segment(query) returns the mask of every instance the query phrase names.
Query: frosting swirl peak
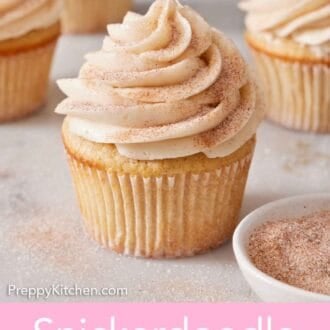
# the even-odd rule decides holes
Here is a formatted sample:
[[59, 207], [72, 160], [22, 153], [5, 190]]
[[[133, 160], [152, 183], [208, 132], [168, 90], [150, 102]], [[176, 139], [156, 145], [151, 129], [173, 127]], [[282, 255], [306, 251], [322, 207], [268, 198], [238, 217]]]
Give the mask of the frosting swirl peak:
[[0, 41], [19, 37], [34, 30], [48, 27], [55, 23], [59, 20], [62, 4], [61, 0], [28, 0], [30, 1], [22, 0], [1, 0], [0, 5]]
[[87, 61], [81, 69], [78, 79], [65, 79], [58, 82], [63, 92], [70, 96], [57, 107], [56, 112], [68, 115], [69, 127], [72, 132], [94, 142], [116, 144], [119, 153], [130, 158], [146, 160], [173, 158], [204, 152], [208, 157], [224, 156], [236, 150], [255, 134], [256, 129], [262, 117], [262, 110], [258, 102], [258, 94], [254, 83], [250, 78], [246, 65], [233, 43], [221, 33], [212, 28], [195, 12], [189, 7], [180, 5], [176, 0], [156, 0], [145, 16], [129, 12], [124, 19], [123, 24], [108, 25], [108, 35], [104, 41], [102, 50], [86, 56]]
[[266, 1], [262, 0], [244, 0], [239, 4], [240, 8], [248, 12], [246, 23], [248, 30], [256, 32], [268, 32], [279, 37], [289, 37], [299, 43], [309, 45], [321, 45], [330, 42], [330, 5], [329, 0], [270, 0]]

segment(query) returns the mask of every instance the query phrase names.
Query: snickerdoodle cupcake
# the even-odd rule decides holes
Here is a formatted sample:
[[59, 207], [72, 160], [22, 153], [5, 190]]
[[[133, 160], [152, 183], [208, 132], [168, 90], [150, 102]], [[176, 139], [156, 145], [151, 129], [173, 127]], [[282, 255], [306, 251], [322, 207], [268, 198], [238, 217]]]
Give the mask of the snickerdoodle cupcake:
[[56, 112], [67, 115], [63, 127], [63, 138], [81, 210], [87, 230], [94, 239], [104, 246], [124, 254], [149, 257], [175, 257], [190, 256], [218, 246], [230, 238], [237, 223], [250, 164], [254, 151], [256, 130], [263, 116], [263, 108], [258, 91], [245, 63], [234, 44], [220, 32], [212, 28], [190, 7], [181, 5], [175, 0], [156, 0], [145, 16], [129, 13], [121, 25], [108, 25], [109, 35], [105, 38], [102, 50], [87, 56], [87, 63], [82, 67], [78, 79], [68, 79], [57, 82], [68, 98], [57, 107]]
[[259, 74], [266, 91], [268, 117], [272, 120], [285, 126], [293, 129], [326, 133], [330, 133], [330, 5], [329, 0], [273, 0], [269, 1], [253, 0], [245, 0], [240, 3], [240, 8], [247, 11], [246, 26], [247, 26], [246, 39], [253, 53]]
[[6, 0], [0, 2], [0, 122], [18, 119], [31, 113], [39, 109], [45, 100], [47, 90], [49, 74], [53, 55], [56, 43], [60, 33], [60, 25], [59, 20], [60, 16], [61, 4], [60, 0], [31, 0], [27, 1], [19, 0]]
[[94, 32], [105, 31], [108, 23], [117, 23], [121, 21], [128, 10], [130, 10], [132, 6], [132, 0], [63, 0], [64, 4], [64, 9], [62, 15], [62, 24], [64, 33], [90, 33]]

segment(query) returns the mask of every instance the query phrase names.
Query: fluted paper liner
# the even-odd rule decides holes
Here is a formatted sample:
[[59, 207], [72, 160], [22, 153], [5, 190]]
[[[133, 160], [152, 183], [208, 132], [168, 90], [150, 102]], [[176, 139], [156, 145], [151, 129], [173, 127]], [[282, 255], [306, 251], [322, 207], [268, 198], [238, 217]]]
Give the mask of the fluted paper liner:
[[324, 133], [330, 132], [330, 68], [327, 64], [304, 63], [297, 61], [284, 60], [252, 49], [260, 79], [265, 88], [267, 105], [267, 115], [271, 120], [289, 128], [300, 130]]
[[62, 16], [62, 28], [64, 33], [79, 33], [90, 32], [105, 31], [108, 24], [113, 23], [119, 23], [127, 12], [132, 6], [132, 0], [64, 0], [64, 8]]
[[242, 158], [235, 160], [230, 164], [211, 171], [199, 173], [183, 173], [171, 176], [145, 177], [139, 175], [121, 174], [92, 167], [68, 153], [69, 162], [81, 210], [87, 231], [94, 239], [102, 245], [123, 254], [148, 257], [175, 257], [190, 256], [215, 247], [230, 239], [237, 223], [253, 150]]
[[51, 64], [56, 42], [54, 41], [44, 46], [29, 50], [8, 55], [0, 55], [0, 122], [17, 119], [25, 116], [37, 110], [44, 102], [47, 92], [49, 75]]

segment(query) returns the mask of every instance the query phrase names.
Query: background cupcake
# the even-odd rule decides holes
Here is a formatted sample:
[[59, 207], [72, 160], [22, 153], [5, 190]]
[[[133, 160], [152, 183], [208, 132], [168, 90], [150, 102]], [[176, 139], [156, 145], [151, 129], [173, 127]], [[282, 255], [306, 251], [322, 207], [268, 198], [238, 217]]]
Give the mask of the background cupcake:
[[322, 132], [330, 132], [330, 24], [330, 5], [328, 0], [314, 0], [304, 1], [292, 0], [288, 1], [280, 0], [265, 1], [255, 0], [248, 0], [240, 3], [240, 7], [248, 12], [246, 20], [247, 31], [246, 36], [247, 43], [250, 47], [255, 58], [260, 77], [267, 93], [268, 109], [268, 117], [272, 120], [290, 128], [309, 131]]
[[112, 23], [120, 22], [127, 11], [131, 9], [132, 5], [132, 0], [64, 0], [64, 9], [62, 15], [62, 24], [64, 33], [79, 33], [103, 31], [106, 29], [107, 24]]
[[60, 25], [59, 21], [61, 6], [60, 0], [35, 0], [31, 1], [9, 0], [0, 3], [0, 121], [6, 121], [20, 118], [40, 108], [44, 101], [47, 89], [49, 73], [55, 46], [60, 33]]
[[122, 253], [139, 256], [156, 257], [177, 257], [191, 255], [216, 247], [231, 237], [237, 222], [250, 163], [254, 150], [256, 130], [263, 116], [260, 96], [243, 60], [235, 46], [221, 33], [212, 28], [195, 12], [189, 7], [180, 5], [174, 0], [157, 0], [145, 16], [130, 13], [126, 16], [122, 25], [110, 25], [102, 50], [87, 56], [87, 62], [82, 68], [78, 79], [61, 80], [58, 85], [69, 97], [58, 106], [56, 112], [68, 115], [63, 126], [63, 137], [81, 209], [87, 230], [100, 244]]

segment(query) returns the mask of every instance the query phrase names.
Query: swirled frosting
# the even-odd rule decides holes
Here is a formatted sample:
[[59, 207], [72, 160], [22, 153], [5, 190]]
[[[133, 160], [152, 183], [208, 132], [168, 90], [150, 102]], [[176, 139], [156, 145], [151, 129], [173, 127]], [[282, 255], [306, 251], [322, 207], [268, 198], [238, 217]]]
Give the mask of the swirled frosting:
[[0, 3], [0, 41], [20, 37], [34, 30], [48, 27], [55, 23], [59, 18], [62, 4], [60, 0], [1, 0]]
[[145, 16], [129, 12], [124, 19], [123, 24], [108, 25], [108, 35], [104, 41], [102, 50], [88, 55], [77, 79], [58, 80], [59, 87], [69, 97], [57, 106], [56, 112], [68, 115], [68, 123], [70, 131], [93, 142], [115, 144], [120, 154], [133, 159], [148, 160], [173, 158], [191, 155], [202, 152], [209, 157], [218, 157], [228, 155], [240, 147], [254, 135], [263, 115], [254, 81], [251, 79], [245, 63], [233, 43], [221, 33], [212, 28], [192, 9], [173, 0], [156, 0]]
[[258, 32], [268, 32], [278, 37], [290, 38], [299, 43], [312, 46], [325, 44], [330, 42], [330, 5], [329, 0], [270, 0], [266, 1], [262, 0], [245, 0], [240, 3], [240, 8], [248, 12], [246, 19], [247, 28], [251, 31]]

